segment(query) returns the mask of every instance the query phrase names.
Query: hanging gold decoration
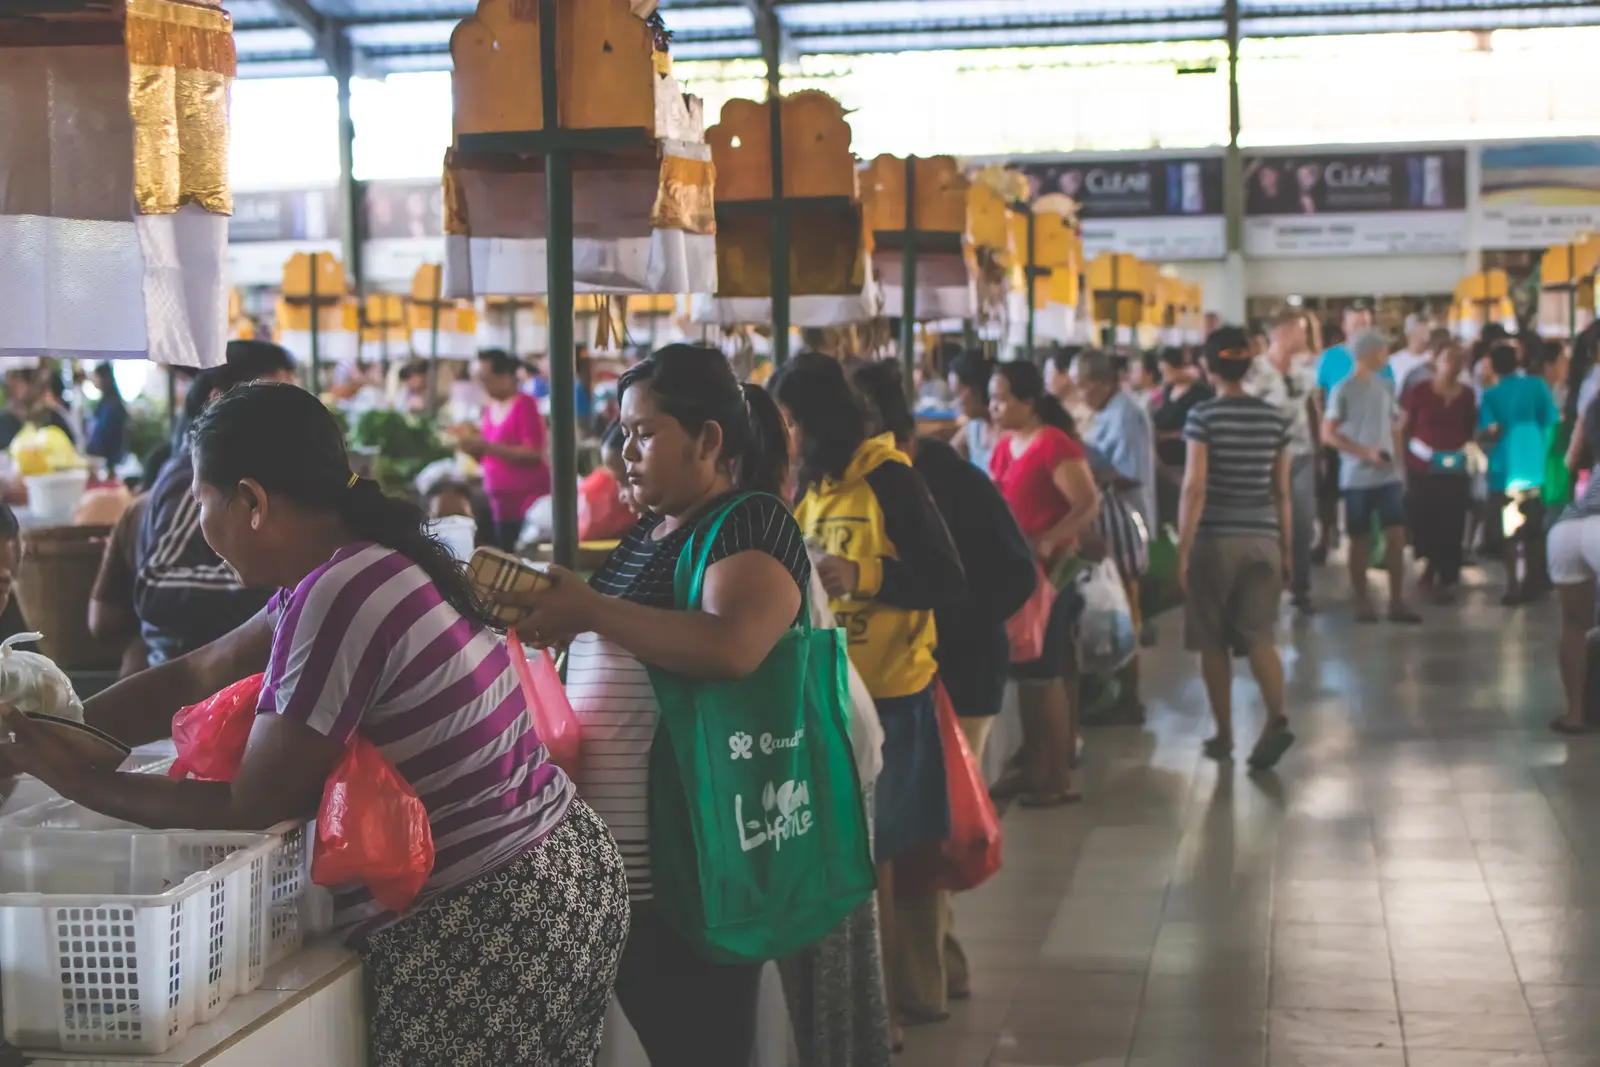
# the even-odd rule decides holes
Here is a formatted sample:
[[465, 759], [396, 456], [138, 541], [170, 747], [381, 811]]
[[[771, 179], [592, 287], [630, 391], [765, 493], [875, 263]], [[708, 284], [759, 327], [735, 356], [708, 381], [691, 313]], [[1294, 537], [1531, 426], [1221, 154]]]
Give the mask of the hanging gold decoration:
[[232, 214], [232, 201], [228, 178], [228, 95], [237, 65], [230, 16], [219, 8], [174, 0], [127, 0], [126, 42], [129, 64], [129, 105], [134, 127], [134, 195], [139, 211], [144, 215], [171, 214], [190, 202], [216, 214]]

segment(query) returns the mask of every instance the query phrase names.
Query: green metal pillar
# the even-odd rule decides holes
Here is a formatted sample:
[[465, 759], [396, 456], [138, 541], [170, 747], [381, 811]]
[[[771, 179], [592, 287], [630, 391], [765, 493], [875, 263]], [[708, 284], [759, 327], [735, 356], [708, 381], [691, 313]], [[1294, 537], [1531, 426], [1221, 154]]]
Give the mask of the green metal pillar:
[[353, 64], [348, 36], [342, 30], [333, 35], [333, 48], [336, 62], [333, 66], [337, 92], [339, 161], [340, 165], [339, 194], [341, 210], [341, 257], [358, 302], [365, 294], [364, 258], [365, 222], [363, 188], [354, 175], [354, 143], [355, 133], [351, 115], [350, 86]]
[[1243, 321], [1246, 301], [1244, 251], [1245, 199], [1243, 154], [1240, 146], [1241, 114], [1238, 73], [1240, 40], [1240, 0], [1225, 0], [1226, 43], [1228, 55], [1229, 141], [1224, 158], [1223, 185], [1226, 243], [1225, 297], [1221, 306], [1226, 318], [1232, 321]]
[[775, 365], [783, 364], [789, 356], [791, 311], [790, 304], [791, 277], [790, 272], [790, 219], [784, 203], [783, 154], [783, 125], [781, 105], [781, 29], [776, 11], [768, 5], [758, 16], [766, 67], [767, 97], [769, 116], [773, 211], [770, 269], [771, 280], [772, 358]]
[[[546, 153], [546, 278], [551, 390], [550, 417], [551, 424], [552, 498], [554, 531], [553, 560], [562, 567], [575, 568], [577, 557], [577, 430], [575, 408], [574, 270], [573, 259], [573, 180], [571, 155], [553, 143]], [[540, 0], [540, 42], [544, 132], [553, 137], [560, 128], [556, 0]]]
[[1036, 219], [1030, 204], [1027, 209], [1025, 277], [1026, 281], [1026, 358], [1030, 361], [1035, 360], [1036, 298], [1037, 267], [1036, 262]]
[[319, 253], [311, 252], [309, 259], [310, 357], [308, 388], [313, 395], [320, 395], [320, 347], [319, 342], [320, 312], [318, 295]]
[[904, 386], [909, 397], [915, 398], [916, 392], [917, 280], [918, 259], [916, 213], [916, 156], [907, 155], [904, 166], [905, 180], [904, 244], [902, 251], [902, 289], [901, 352], [904, 365]]

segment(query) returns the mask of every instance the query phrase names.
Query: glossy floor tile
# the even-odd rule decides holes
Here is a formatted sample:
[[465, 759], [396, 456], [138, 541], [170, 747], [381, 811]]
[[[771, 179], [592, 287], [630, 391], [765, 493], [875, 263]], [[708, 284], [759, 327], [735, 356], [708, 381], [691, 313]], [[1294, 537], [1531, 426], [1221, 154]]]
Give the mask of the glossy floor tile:
[[[1290, 711], [1299, 740], [1276, 774], [1257, 778], [1199, 755], [1210, 724], [1195, 661], [1181, 650], [1181, 620], [1161, 618], [1159, 645], [1144, 654], [1148, 725], [1089, 730], [1083, 806], [1006, 814], [1005, 868], [988, 885], [957, 900], [958, 928], [974, 968], [974, 999], [955, 1006], [951, 1022], [910, 1032], [903, 1067], [1600, 1067], [1600, 738], [1558, 739], [1545, 725], [1560, 708], [1554, 604], [1507, 611], [1480, 574], [1458, 608], [1427, 608], [1427, 625], [1411, 629], [1355, 625], [1339, 575], [1327, 569], [1317, 575], [1322, 614], [1284, 625]], [[1260, 723], [1260, 703], [1240, 661], [1235, 691], [1237, 732], [1248, 740]]]

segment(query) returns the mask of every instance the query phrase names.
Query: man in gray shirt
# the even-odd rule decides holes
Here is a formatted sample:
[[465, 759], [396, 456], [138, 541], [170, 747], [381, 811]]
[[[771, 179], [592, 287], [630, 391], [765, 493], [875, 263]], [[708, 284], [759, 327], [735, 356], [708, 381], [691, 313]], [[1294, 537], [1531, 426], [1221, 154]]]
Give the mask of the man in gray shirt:
[[1385, 562], [1390, 582], [1388, 617], [1392, 623], [1420, 623], [1422, 619], [1408, 608], [1403, 595], [1406, 539], [1401, 435], [1402, 413], [1396, 397], [1394, 383], [1378, 373], [1386, 365], [1389, 345], [1379, 333], [1371, 331], [1359, 335], [1349, 343], [1356, 367], [1352, 375], [1334, 389], [1329, 399], [1322, 439], [1341, 453], [1340, 485], [1345, 504], [1347, 531], [1350, 535], [1349, 568], [1360, 622], [1377, 622], [1377, 614], [1369, 596], [1367, 572], [1371, 548], [1369, 540], [1375, 519], [1385, 533]]

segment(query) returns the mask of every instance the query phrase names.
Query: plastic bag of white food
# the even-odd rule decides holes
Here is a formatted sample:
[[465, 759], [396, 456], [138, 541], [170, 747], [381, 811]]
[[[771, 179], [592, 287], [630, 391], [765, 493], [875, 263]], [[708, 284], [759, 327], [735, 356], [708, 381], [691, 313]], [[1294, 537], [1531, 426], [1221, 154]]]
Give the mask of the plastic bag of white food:
[[21, 633], [0, 641], [0, 702], [25, 713], [40, 713], [81, 722], [83, 718], [83, 706], [66, 674], [49, 658], [41, 654], [19, 650], [12, 646], [40, 641], [43, 635], [36, 633]]
[[1115, 562], [1108, 558], [1088, 568], [1077, 577], [1078, 589], [1085, 602], [1079, 620], [1077, 643], [1081, 670], [1102, 677], [1113, 673], [1127, 664], [1135, 655], [1137, 642], [1130, 605]]

